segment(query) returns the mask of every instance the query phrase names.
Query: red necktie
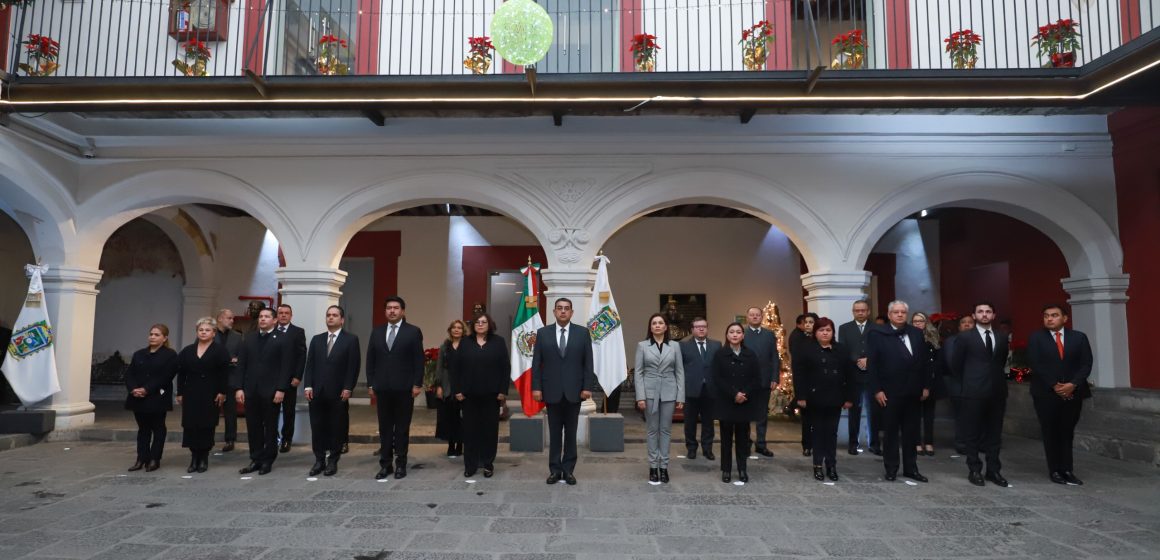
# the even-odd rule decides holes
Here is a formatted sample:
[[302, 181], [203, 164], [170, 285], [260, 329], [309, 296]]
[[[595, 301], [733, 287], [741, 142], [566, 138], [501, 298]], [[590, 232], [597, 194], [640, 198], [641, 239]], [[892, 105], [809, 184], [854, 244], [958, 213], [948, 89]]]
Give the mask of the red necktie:
[[1055, 340], [1056, 344], [1059, 354], [1061, 361], [1064, 357], [1064, 346], [1062, 340], [1062, 333], [1057, 331], [1055, 334]]

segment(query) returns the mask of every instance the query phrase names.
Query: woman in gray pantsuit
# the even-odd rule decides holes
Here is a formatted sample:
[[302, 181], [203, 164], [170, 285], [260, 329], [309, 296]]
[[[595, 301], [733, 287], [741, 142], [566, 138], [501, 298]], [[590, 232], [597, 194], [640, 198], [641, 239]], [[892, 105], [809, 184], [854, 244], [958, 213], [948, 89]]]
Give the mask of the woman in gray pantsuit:
[[667, 321], [661, 313], [650, 316], [648, 334], [645, 340], [638, 343], [635, 359], [634, 380], [637, 408], [645, 412], [646, 417], [650, 483], [669, 483], [668, 469], [672, 419], [674, 410], [682, 410], [685, 396], [684, 371], [680, 349], [677, 342], [670, 340]]

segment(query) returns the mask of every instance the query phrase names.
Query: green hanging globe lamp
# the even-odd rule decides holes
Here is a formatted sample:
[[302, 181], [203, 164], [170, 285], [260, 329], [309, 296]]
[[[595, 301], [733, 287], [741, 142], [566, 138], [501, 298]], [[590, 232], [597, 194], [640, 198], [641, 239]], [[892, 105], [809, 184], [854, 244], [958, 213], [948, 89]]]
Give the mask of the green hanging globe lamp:
[[552, 45], [554, 34], [553, 22], [545, 9], [532, 0], [508, 0], [496, 10], [491, 23], [491, 39], [499, 56], [510, 63], [521, 66], [530, 65], [542, 60]]

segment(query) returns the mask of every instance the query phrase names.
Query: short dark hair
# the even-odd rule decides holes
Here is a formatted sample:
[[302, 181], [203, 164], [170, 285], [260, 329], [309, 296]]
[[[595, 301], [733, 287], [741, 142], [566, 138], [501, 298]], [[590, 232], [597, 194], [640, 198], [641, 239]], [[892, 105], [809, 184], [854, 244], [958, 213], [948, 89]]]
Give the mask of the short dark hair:
[[345, 312], [344, 308], [338, 305], [332, 305], [327, 308], [327, 310], [334, 309], [338, 310], [338, 312], [341, 318], [345, 318]]
[[826, 317], [819, 317], [815, 322], [814, 328], [815, 336], [817, 331], [822, 328], [829, 327], [833, 330], [835, 329], [834, 323], [830, 318]]
[[494, 320], [488, 313], [484, 312], [475, 315], [472, 320], [473, 325], [480, 319], [487, 319], [488, 323], [488, 328], [487, 335], [493, 335], [496, 330], [496, 325]]
[[1049, 303], [1043, 306], [1042, 313], [1045, 313], [1051, 309], [1059, 309], [1062, 315], [1070, 316], [1070, 308], [1066, 304], [1058, 303]]
[[805, 315], [812, 318], [817, 322], [820, 318], [818, 314], [813, 312], [807, 312]]
[[796, 316], [795, 321], [795, 325], [799, 325], [803, 323], [807, 316], [806, 314], [800, 314]]
[[[660, 313], [654, 313], [648, 318], [646, 329], [646, 337], [643, 339], [647, 341], [652, 339], [651, 324], [654, 319], [660, 317], [668, 327], [668, 322], [664, 315]], [[670, 333], [667, 327], [664, 333], [663, 342], [666, 343], [670, 341]]]
[[553, 308], [554, 307], [558, 306], [561, 302], [566, 302], [570, 305], [568, 306], [574, 308], [574, 305], [572, 301], [568, 298], [564, 297], [559, 297], [561, 298], [557, 298], [553, 304]]
[[405, 310], [406, 306], [405, 301], [401, 297], [396, 295], [392, 295], [385, 298], [384, 303], [384, 309], [388, 303], [397, 302], [400, 306], [401, 309]]
[[269, 312], [269, 313], [272, 318], [276, 315], [273, 309], [266, 307], [261, 307], [263, 308], [259, 309], [258, 315], [260, 316], [263, 312]]
[[277, 309], [285, 308], [293, 312], [293, 307], [288, 304], [282, 303], [277, 306]]
[[706, 323], [706, 326], [708, 322], [706, 318], [702, 316], [695, 316], [690, 323], [691, 326], [697, 322], [702, 321]]
[[992, 312], [996, 312], [996, 308], [993, 303], [987, 300], [980, 300], [975, 303], [972, 308], [972, 315], [976, 311], [979, 306], [985, 305], [991, 308]]

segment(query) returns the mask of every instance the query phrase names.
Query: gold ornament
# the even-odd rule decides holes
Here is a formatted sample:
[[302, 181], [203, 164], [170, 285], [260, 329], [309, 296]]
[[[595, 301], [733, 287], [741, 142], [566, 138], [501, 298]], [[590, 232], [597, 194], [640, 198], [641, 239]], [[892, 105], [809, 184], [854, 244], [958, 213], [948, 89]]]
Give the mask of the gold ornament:
[[974, 69], [977, 62], [977, 57], [973, 57], [968, 59], [955, 59], [952, 64], [953, 69]]
[[488, 73], [492, 63], [492, 56], [479, 52], [472, 52], [463, 62], [464, 66], [470, 70], [474, 75], [483, 75]]
[[655, 68], [655, 62], [652, 58], [636, 59], [635, 62], [635, 68], [636, 72], [654, 72]]
[[746, 70], [753, 71], [764, 70], [768, 56], [768, 52], [764, 46], [746, 46], [743, 51], [743, 64]]
[[858, 69], [862, 68], [864, 58], [862, 53], [855, 53], [839, 52], [832, 61], [830, 68], [833, 69]]

